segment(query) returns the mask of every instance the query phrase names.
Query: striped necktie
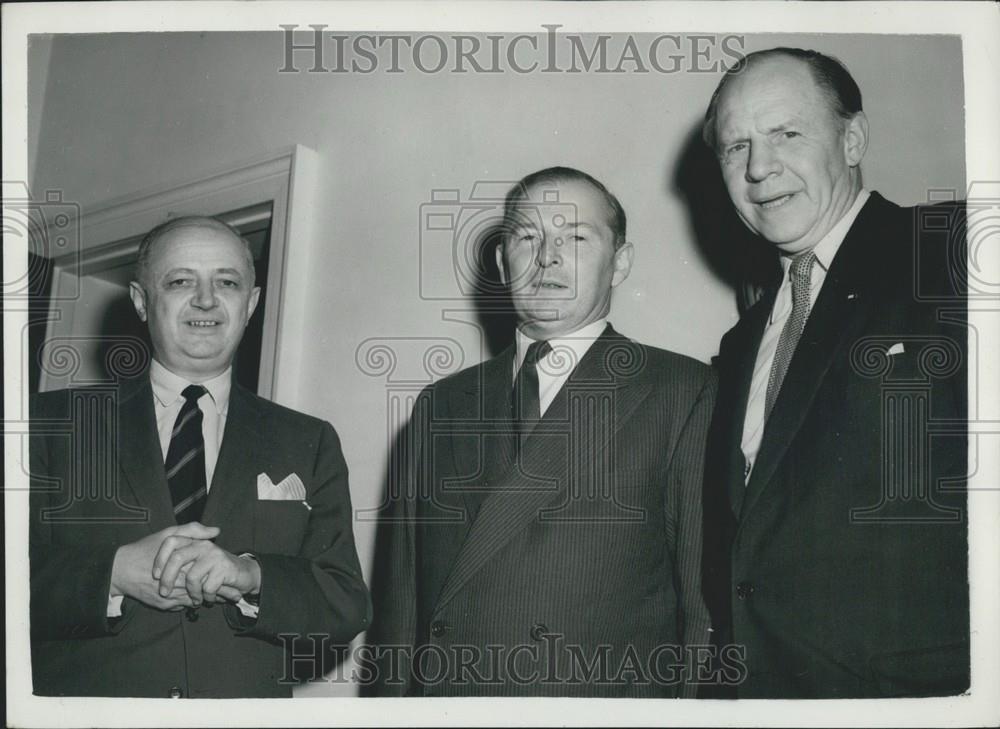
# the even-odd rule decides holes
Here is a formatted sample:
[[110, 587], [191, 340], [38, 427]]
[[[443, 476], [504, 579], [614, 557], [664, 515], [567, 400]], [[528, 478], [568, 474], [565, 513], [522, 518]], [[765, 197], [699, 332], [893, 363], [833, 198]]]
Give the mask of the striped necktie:
[[197, 400], [207, 392], [201, 385], [190, 385], [181, 392], [185, 401], [175, 421], [165, 463], [166, 475], [171, 494], [176, 522], [182, 524], [201, 519], [207, 496], [204, 437], [202, 430], [203, 415]]
[[792, 310], [781, 331], [767, 386], [765, 404], [765, 420], [769, 417], [786, 374], [809, 313], [811, 302], [811, 274], [813, 262], [817, 259], [812, 251], [793, 258], [789, 270], [792, 292]]

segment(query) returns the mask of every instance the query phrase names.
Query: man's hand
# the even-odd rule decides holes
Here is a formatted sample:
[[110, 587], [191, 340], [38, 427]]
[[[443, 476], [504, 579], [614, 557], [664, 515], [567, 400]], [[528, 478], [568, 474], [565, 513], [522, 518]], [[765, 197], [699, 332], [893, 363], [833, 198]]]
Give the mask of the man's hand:
[[211, 604], [220, 598], [234, 602], [239, 601], [244, 594], [259, 592], [261, 579], [259, 566], [255, 560], [236, 556], [208, 541], [186, 536], [187, 531], [165, 538], [153, 562], [153, 577], [159, 580], [159, 595], [168, 595], [182, 583], [194, 606], [199, 606], [203, 602]]
[[170, 527], [119, 548], [116, 552], [112, 568], [110, 592], [111, 596], [126, 595], [156, 609], [165, 610], [177, 610], [194, 605], [184, 586], [184, 581], [180, 579], [180, 584], [170, 584], [167, 590], [162, 589], [163, 584], [153, 577], [153, 567], [154, 559], [165, 540], [179, 534], [188, 539], [208, 540], [217, 537], [220, 531], [217, 527], [209, 527], [193, 522], [187, 525]]

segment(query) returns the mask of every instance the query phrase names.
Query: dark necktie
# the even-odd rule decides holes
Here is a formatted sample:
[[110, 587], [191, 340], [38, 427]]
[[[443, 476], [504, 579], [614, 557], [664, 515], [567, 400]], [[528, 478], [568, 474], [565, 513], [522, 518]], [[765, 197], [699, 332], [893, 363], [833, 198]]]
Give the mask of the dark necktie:
[[202, 429], [203, 415], [197, 403], [198, 399], [207, 392], [201, 385], [190, 385], [181, 392], [185, 401], [175, 421], [165, 463], [166, 475], [172, 498], [174, 515], [178, 524], [201, 520], [207, 494], [205, 466], [205, 449]]
[[811, 275], [812, 266], [816, 255], [810, 251], [794, 258], [789, 269], [792, 291], [792, 310], [781, 331], [767, 386], [765, 404], [765, 421], [770, 415], [810, 311]]
[[546, 356], [553, 349], [548, 341], [534, 341], [528, 348], [523, 362], [515, 380], [513, 392], [513, 418], [516, 430], [521, 435], [527, 435], [541, 417], [539, 395], [539, 382], [537, 368], [538, 361]]

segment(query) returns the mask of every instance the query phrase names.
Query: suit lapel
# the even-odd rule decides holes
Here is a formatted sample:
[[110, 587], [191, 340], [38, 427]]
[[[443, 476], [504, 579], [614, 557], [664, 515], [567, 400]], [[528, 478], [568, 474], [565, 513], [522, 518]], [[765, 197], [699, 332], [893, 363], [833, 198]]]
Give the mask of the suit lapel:
[[[651, 387], [647, 384], [625, 388], [608, 366], [622, 358], [642, 358], [636, 347], [608, 327], [588, 351], [562, 388], [533, 433], [523, 443], [521, 468], [508, 468], [506, 474], [484, 500], [442, 590], [438, 606], [446, 605], [458, 592], [491, 558], [539, 515], [543, 508], [565, 493], [568, 477], [581, 457], [596, 458], [606, 448], [612, 437], [649, 393]], [[573, 404], [578, 394], [599, 389], [605, 393], [609, 387], [614, 391], [615, 415], [613, 424], [602, 421], [595, 424], [573, 422], [579, 414]], [[553, 448], [552, 437], [560, 438], [574, 448]]]
[[735, 390], [730, 392], [728, 399], [732, 408], [727, 408], [725, 426], [729, 430], [725, 441], [732, 445], [728, 452], [730, 459], [726, 469], [729, 497], [734, 515], [738, 516], [741, 512], [746, 492], [744, 473], [745, 461], [742, 450], [742, 437], [753, 373], [760, 343], [776, 294], [777, 289], [771, 289], [757, 305], [746, 314], [747, 318], [738, 331], [739, 339], [732, 345], [735, 352], [733, 361], [727, 364], [731, 368], [731, 377]]
[[256, 501], [256, 478], [259, 472], [260, 454], [265, 452], [261, 434], [261, 413], [250, 394], [234, 381], [231, 390], [225, 429], [202, 521], [207, 525], [218, 525], [235, 522], [229, 517], [237, 507], [245, 508]]
[[835, 256], [815, 305], [810, 313], [770, 416], [766, 424], [757, 458], [748, 485], [744, 513], [753, 505], [771, 479], [803, 422], [832, 363], [843, 358], [840, 351], [850, 337], [866, 321], [873, 299], [868, 283], [875, 277], [868, 262], [880, 241], [872, 239], [879, 200], [870, 200], [862, 210]]
[[513, 367], [515, 348], [513, 344], [483, 365], [479, 381], [470, 384], [469, 388], [455, 392], [452, 396], [449, 409], [450, 417], [459, 422], [476, 423], [482, 438], [460, 438], [453, 440], [454, 474], [471, 475], [466, 482], [455, 483], [450, 486], [460, 491], [470, 526], [486, 496], [485, 489], [495, 480], [496, 476], [509, 470], [513, 457], [509, 434], [511, 430], [511, 393], [513, 385]]
[[153, 394], [148, 375], [139, 378], [124, 381], [121, 387], [118, 411], [118, 431], [115, 435], [118, 453], [118, 462], [138, 505], [148, 510], [148, 523], [151, 533], [175, 524], [172, 504], [163, 464], [163, 453], [160, 445], [153, 402]]

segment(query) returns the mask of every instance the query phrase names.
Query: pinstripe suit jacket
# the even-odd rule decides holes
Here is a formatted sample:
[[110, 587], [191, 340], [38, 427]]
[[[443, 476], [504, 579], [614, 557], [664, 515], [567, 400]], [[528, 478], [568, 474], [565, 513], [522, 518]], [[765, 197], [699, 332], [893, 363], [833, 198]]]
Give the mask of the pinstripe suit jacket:
[[704, 441], [716, 386], [711, 369], [689, 358], [626, 340], [609, 326], [582, 358], [536, 428], [518, 449], [509, 431], [514, 345], [497, 357], [445, 379], [424, 391], [417, 401], [403, 445], [409, 466], [393, 493], [385, 523], [387, 535], [377, 568], [376, 611], [371, 636], [375, 645], [416, 647], [417, 660], [398, 659], [395, 674], [382, 662], [375, 690], [378, 695], [512, 695], [673, 696], [680, 690], [681, 644], [706, 641], [707, 613], [700, 596], [700, 487]]

